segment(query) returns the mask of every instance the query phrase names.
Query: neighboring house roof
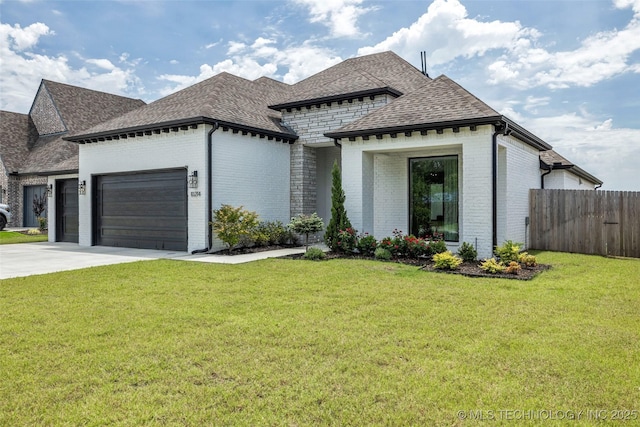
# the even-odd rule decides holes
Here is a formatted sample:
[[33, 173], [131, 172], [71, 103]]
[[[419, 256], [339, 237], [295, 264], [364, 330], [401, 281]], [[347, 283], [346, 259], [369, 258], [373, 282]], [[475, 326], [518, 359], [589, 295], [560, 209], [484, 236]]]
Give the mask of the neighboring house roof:
[[598, 185], [602, 185], [604, 182], [574, 164], [553, 150], [542, 151], [539, 156], [541, 169], [548, 170], [547, 171], [564, 169], [565, 170], [569, 170], [577, 176]]
[[276, 102], [285, 96], [288, 85], [265, 78], [252, 81], [224, 72], [160, 99], [141, 108], [83, 131], [71, 135], [65, 138], [75, 142], [95, 142], [103, 138], [118, 137], [122, 135], [134, 136], [140, 132], [156, 131], [161, 128], [170, 128], [186, 126], [202, 123], [216, 123], [223, 126], [259, 134], [263, 134], [292, 142], [298, 137], [293, 131], [281, 124], [281, 114], [266, 107], [271, 102]]
[[349, 137], [377, 135], [385, 133], [393, 133], [442, 129], [446, 127], [454, 127], [488, 124], [500, 124], [507, 126], [522, 140], [539, 149], [551, 149], [550, 145], [502, 115], [445, 75], [441, 75], [437, 78], [429, 81], [413, 91], [404, 95], [367, 115], [336, 130], [325, 133], [325, 136], [337, 139]]
[[9, 173], [50, 175], [78, 171], [78, 149], [77, 145], [64, 140], [63, 136], [69, 132], [81, 130], [145, 105], [143, 101], [47, 80], [42, 80], [29, 115], [14, 113], [3, 111], [0, 132], [1, 153], [5, 167]]
[[0, 159], [4, 165], [7, 173], [17, 173], [25, 160], [29, 154], [29, 150], [33, 145], [37, 139], [38, 135], [35, 126], [28, 115], [6, 111], [0, 111]]
[[416, 89], [431, 79], [393, 52], [384, 52], [375, 54], [349, 59], [331, 67], [293, 85], [290, 96], [278, 104], [269, 106], [278, 110], [299, 107], [360, 97], [382, 94], [389, 94], [396, 97]]

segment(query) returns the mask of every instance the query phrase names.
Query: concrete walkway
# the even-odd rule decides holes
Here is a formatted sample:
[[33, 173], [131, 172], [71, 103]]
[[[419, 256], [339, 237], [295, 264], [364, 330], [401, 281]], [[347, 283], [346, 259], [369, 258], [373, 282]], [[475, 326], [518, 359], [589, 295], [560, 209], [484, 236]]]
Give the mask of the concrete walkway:
[[297, 248], [285, 249], [230, 256], [201, 254], [192, 255], [186, 252], [123, 248], [119, 247], [96, 246], [86, 247], [74, 243], [50, 242], [0, 245], [0, 279], [20, 277], [106, 265], [146, 260], [161, 259], [175, 259], [187, 261], [233, 264], [244, 263], [262, 259], [304, 253], [304, 248]]

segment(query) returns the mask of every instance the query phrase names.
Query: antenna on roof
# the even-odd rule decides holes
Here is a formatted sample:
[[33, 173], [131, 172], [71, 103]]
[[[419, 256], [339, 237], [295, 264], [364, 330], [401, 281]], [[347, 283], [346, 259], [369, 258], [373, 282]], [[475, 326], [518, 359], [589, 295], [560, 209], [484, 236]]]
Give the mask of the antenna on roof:
[[421, 58], [421, 70], [424, 76], [429, 77], [427, 70], [427, 60], [426, 51], [422, 51], [420, 52]]

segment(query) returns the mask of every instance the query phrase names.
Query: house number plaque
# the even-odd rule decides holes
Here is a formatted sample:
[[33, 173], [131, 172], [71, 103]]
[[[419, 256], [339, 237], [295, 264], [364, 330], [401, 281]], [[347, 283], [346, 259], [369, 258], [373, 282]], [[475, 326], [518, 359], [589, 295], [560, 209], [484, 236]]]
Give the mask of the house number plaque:
[[191, 193], [191, 197], [199, 197], [201, 196], [201, 192], [199, 191], [192, 191]]

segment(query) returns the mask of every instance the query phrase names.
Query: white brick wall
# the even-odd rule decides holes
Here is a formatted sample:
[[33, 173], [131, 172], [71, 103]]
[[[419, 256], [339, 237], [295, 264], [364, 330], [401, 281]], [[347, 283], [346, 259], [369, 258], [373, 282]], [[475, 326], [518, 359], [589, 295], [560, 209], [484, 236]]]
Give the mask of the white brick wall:
[[[372, 138], [367, 141], [358, 138], [354, 141], [342, 141], [342, 160], [343, 186], [346, 196], [345, 206], [353, 226], [360, 231], [368, 232], [379, 238], [387, 236], [396, 228], [406, 233], [408, 229], [408, 159], [414, 157], [429, 157], [455, 154], [459, 156], [460, 168], [460, 242], [467, 241], [473, 244], [478, 237], [478, 249], [484, 257], [490, 255], [492, 243], [491, 131], [491, 126], [484, 126], [473, 132], [464, 127], [458, 134], [446, 129], [442, 135], [431, 131], [425, 136], [414, 133], [410, 138], [399, 134], [396, 139], [386, 135], [381, 139]], [[368, 215], [372, 215], [373, 230], [369, 225]], [[451, 249], [456, 250], [458, 245], [451, 244]], [[373, 175], [366, 170], [373, 167]], [[369, 161], [369, 155], [373, 155], [373, 162]]]
[[503, 241], [510, 240], [527, 245], [529, 241], [528, 230], [524, 219], [529, 216], [529, 189], [540, 187], [539, 151], [510, 136], [509, 137], [499, 136], [498, 140], [500, 145], [506, 149], [506, 191], [504, 199], [499, 199], [498, 212], [505, 212], [506, 223], [499, 222], [498, 246], [505, 242]]
[[[86, 246], [91, 245], [91, 202], [92, 198], [91, 179], [93, 175], [186, 167], [189, 173], [197, 169], [199, 177], [199, 185], [197, 189], [188, 188], [188, 251], [205, 248], [207, 244], [208, 218], [206, 193], [207, 189], [206, 138], [210, 127], [200, 125], [198, 129], [141, 137], [81, 145], [79, 154], [80, 166], [79, 180], [87, 180], [87, 193], [79, 196], [79, 244]], [[280, 220], [286, 223], [289, 219], [289, 145], [257, 137], [244, 136], [219, 129], [213, 135], [213, 208], [217, 209], [223, 203], [244, 207], [258, 212], [263, 220]], [[201, 196], [191, 196], [191, 191], [200, 191]]]
[[[206, 183], [206, 138], [208, 127], [200, 125], [199, 129], [166, 133], [155, 135], [79, 145], [79, 180], [87, 182], [86, 195], [79, 195], [79, 245], [89, 247], [92, 243], [91, 226], [92, 176], [113, 173], [176, 168], [187, 168], [189, 173], [197, 169], [199, 177], [199, 187], [195, 189], [188, 188], [188, 252], [206, 247], [207, 226]], [[191, 197], [191, 191], [201, 191], [201, 196]]]

